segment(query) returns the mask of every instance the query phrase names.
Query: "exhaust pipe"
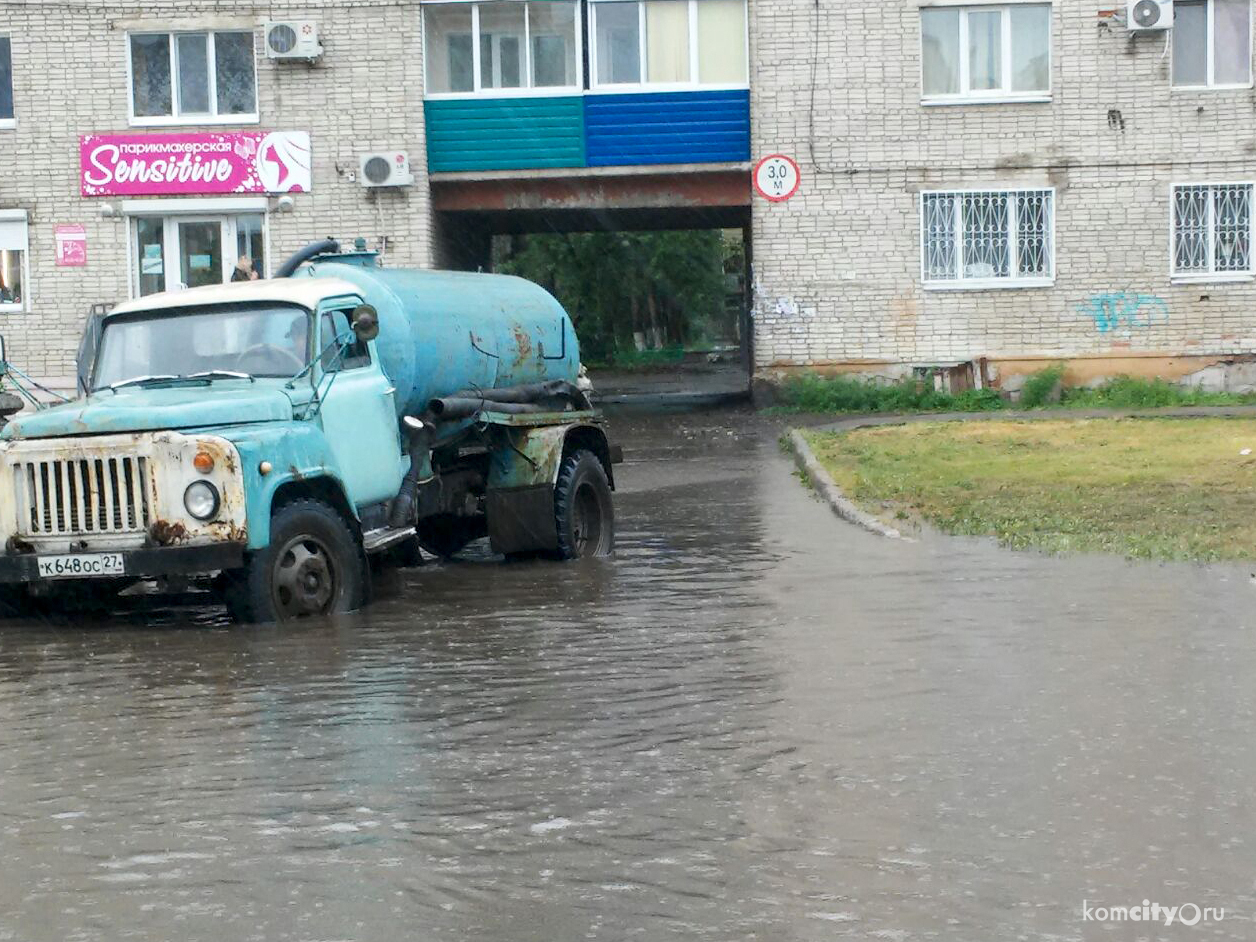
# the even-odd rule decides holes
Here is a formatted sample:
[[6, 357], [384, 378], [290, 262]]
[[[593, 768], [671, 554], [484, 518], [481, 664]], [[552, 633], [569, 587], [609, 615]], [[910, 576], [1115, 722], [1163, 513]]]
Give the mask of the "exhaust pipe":
[[291, 277], [301, 264], [320, 255], [340, 253], [340, 243], [334, 239], [328, 238], [323, 240], [309, 244], [291, 255], [274, 273], [273, 278], [284, 278]]
[[434, 427], [414, 417], [406, 416], [401, 424], [409, 439], [410, 467], [390, 508], [389, 525], [393, 527], [402, 527], [415, 524], [416, 519], [416, 507], [419, 486], [433, 478], [431, 456]]

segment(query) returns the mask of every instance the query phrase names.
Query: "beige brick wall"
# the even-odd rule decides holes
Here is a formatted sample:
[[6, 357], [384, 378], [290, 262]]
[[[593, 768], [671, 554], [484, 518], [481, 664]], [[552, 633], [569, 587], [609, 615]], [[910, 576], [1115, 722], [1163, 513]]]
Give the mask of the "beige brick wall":
[[[800, 194], [785, 204], [754, 201], [756, 366], [811, 365], [871, 360], [926, 364], [978, 357], [1256, 353], [1256, 284], [1171, 285], [1169, 275], [1170, 185], [1175, 182], [1256, 180], [1256, 96], [1252, 90], [1172, 91], [1164, 33], [1134, 37], [1096, 14], [1124, 3], [1057, 0], [1053, 5], [1052, 102], [931, 107], [920, 105], [919, 4], [910, 0], [858, 4], [808, 0], [752, 0], [752, 136], [755, 156], [781, 151], [797, 158], [803, 174]], [[1056, 280], [1051, 288], [945, 292], [923, 289], [920, 276], [919, 189], [1054, 185], [1056, 189]], [[1105, 332], [1092, 314], [1095, 299], [1121, 293], [1143, 296], [1142, 314]]]
[[[70, 376], [82, 320], [90, 304], [127, 298], [126, 223], [99, 215], [102, 199], [79, 196], [78, 136], [90, 132], [144, 133], [128, 127], [126, 36], [128, 29], [255, 28], [260, 124], [229, 127], [310, 131], [313, 151], [313, 192], [295, 195], [294, 211], [269, 213], [271, 266], [305, 243], [329, 235], [349, 240], [364, 235], [374, 249], [385, 236], [390, 263], [430, 266], [433, 255], [422, 117], [422, 43], [417, 6], [368, 0], [298, 5], [235, 2], [185, 3], [151, 0], [139, 6], [78, 0], [5, 4], [0, 31], [12, 37], [16, 130], [0, 130], [0, 209], [21, 208], [30, 214], [30, 313], [0, 315], [11, 359], [34, 374], [49, 377]], [[262, 48], [261, 23], [268, 18], [307, 18], [319, 21], [325, 54], [315, 66], [268, 61]], [[407, 148], [416, 177], [415, 186], [395, 191], [370, 191], [347, 179], [345, 171], [356, 172], [360, 153], [376, 149]], [[82, 268], [55, 267], [53, 227], [60, 223], [84, 223], [88, 233], [88, 265]]]

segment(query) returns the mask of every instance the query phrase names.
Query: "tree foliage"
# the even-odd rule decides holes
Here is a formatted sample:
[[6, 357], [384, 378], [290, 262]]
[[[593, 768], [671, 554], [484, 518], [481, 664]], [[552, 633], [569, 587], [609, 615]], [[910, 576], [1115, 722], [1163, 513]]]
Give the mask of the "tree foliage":
[[572, 316], [586, 361], [610, 361], [618, 351], [635, 351], [633, 333], [643, 334], [650, 349], [677, 348], [708, 337], [724, 317], [726, 243], [718, 230], [693, 231], [558, 233], [514, 237], [507, 251], [499, 251], [494, 267], [497, 271], [517, 275], [539, 283], [556, 296]]

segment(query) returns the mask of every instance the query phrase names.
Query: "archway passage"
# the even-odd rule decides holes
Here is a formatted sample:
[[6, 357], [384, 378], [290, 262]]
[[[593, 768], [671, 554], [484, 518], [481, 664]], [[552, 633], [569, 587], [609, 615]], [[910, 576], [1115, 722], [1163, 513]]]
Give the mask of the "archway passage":
[[750, 212], [747, 171], [739, 167], [668, 172], [666, 168], [595, 174], [522, 175], [514, 172], [433, 175], [432, 184], [440, 263], [445, 267], [519, 274], [546, 286], [566, 305], [577, 327], [583, 357], [601, 401], [611, 403], [712, 403], [740, 398], [749, 392], [752, 337], [748, 312]]

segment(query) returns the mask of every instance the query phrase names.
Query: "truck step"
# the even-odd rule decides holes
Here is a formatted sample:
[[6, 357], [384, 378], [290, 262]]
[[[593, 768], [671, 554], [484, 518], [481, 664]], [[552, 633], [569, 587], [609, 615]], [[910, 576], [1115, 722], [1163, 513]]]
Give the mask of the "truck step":
[[406, 539], [417, 535], [414, 526], [396, 528], [383, 527], [367, 531], [363, 534], [363, 549], [368, 554], [374, 554], [385, 550]]

